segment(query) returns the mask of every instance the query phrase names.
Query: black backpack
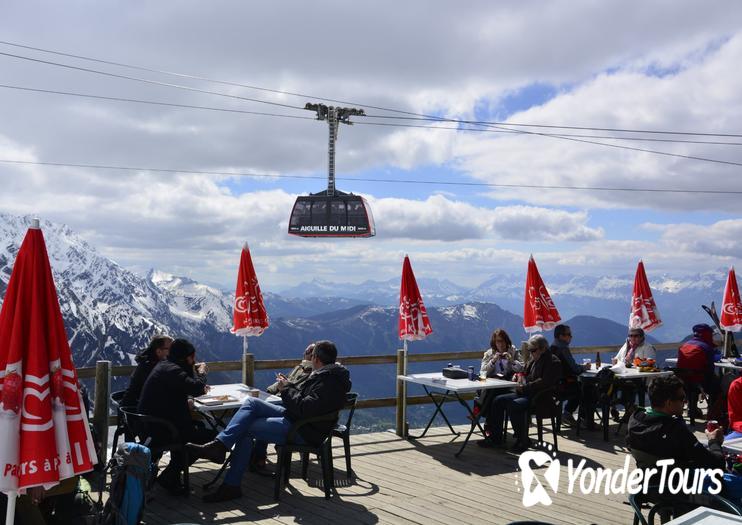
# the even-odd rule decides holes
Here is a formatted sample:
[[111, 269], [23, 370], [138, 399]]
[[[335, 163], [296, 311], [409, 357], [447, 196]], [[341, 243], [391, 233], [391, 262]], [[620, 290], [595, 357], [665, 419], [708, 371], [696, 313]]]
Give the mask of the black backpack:
[[604, 367], [598, 371], [595, 377], [597, 387], [600, 398], [601, 401], [610, 400], [612, 397], [615, 386], [615, 373], [608, 367]]

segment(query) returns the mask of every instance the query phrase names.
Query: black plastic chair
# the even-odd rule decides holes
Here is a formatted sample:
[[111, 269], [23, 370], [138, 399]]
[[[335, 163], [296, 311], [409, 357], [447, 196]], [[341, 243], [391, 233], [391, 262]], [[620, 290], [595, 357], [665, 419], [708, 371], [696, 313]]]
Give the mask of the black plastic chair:
[[[649, 486], [647, 493], [637, 493], [629, 496], [629, 502], [634, 511], [634, 525], [655, 525], [655, 517], [660, 516], [660, 524], [682, 515], [702, 506], [722, 511], [733, 515], [742, 516], [742, 509], [729, 500], [721, 496], [704, 493], [692, 495], [680, 493], [676, 494], [658, 493], [658, 486]], [[642, 504], [652, 505], [646, 519], [642, 512]]]
[[[556, 387], [552, 387], [538, 392], [529, 400], [529, 410], [526, 423], [529, 423], [531, 417], [536, 417], [538, 439], [539, 443], [543, 443], [543, 420], [548, 418], [550, 421], [554, 443], [554, 451], [558, 453], [558, 435], [561, 425], [561, 401], [558, 396]], [[543, 406], [545, 407], [538, 411], [538, 402], [544, 398], [548, 398], [550, 402]]]
[[[532, 417], [536, 418], [538, 442], [543, 444], [543, 420], [549, 418], [551, 425], [554, 444], [554, 451], [558, 453], [558, 440], [557, 436], [561, 426], [561, 401], [558, 397], [556, 387], [552, 387], [541, 391], [534, 395], [529, 401], [529, 409], [525, 415], [525, 428], [527, 434]], [[541, 398], [547, 396], [551, 399], [547, 409], [544, 409], [540, 412], [536, 410], [536, 405]], [[503, 427], [503, 432], [502, 437], [503, 443], [507, 441], [507, 435], [509, 414], [506, 414]]]
[[[119, 437], [123, 435], [125, 441], [130, 441], [133, 437], [126, 424], [125, 419], [121, 412], [122, 407], [121, 402], [126, 392], [125, 390], [124, 390], [111, 393], [110, 398], [111, 404], [116, 408], [117, 424], [113, 436], [111, 454], [110, 458], [115, 454], [117, 447]], [[126, 407], [133, 411], [134, 411], [134, 407]]]
[[348, 416], [345, 424], [338, 423], [332, 431], [332, 437], [340, 437], [343, 441], [346, 466], [347, 478], [351, 478], [353, 474], [351, 467], [350, 440], [350, 432], [351, 424], [355, 409], [358, 393], [352, 392], [346, 393], [346, 402], [343, 410], [348, 410]]
[[[149, 446], [152, 456], [153, 465], [156, 466], [164, 452], [169, 451], [171, 455], [175, 454], [181, 454], [184, 492], [187, 497], [190, 493], [189, 463], [187, 451], [177, 429], [173, 423], [165, 419], [149, 415], [137, 413], [132, 409], [121, 406], [120, 410], [128, 429], [141, 443], [145, 443], [147, 439], [151, 439]], [[157, 474], [157, 468], [152, 468], [153, 476], [149, 484], [150, 488]]]
[[307, 481], [308, 473], [308, 462], [309, 454], [316, 454], [320, 462], [322, 471], [325, 499], [330, 499], [334, 484], [334, 476], [332, 460], [332, 449], [331, 445], [332, 431], [327, 435], [318, 446], [307, 444], [298, 444], [294, 442], [300, 428], [305, 425], [318, 422], [330, 421], [336, 423], [340, 412], [336, 411], [323, 415], [304, 419], [296, 422], [290, 427], [285, 445], [275, 445], [277, 453], [277, 460], [274, 491], [274, 499], [278, 502], [282, 490], [289, 483], [292, 453], [297, 452], [302, 453], [302, 478]]

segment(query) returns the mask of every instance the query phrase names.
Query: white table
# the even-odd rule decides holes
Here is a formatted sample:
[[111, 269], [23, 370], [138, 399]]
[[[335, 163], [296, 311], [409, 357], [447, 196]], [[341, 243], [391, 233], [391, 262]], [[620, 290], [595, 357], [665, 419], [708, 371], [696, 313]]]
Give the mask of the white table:
[[733, 453], [742, 454], [742, 438], [735, 438], [737, 439], [727, 440], [722, 444], [722, 448], [728, 451]]
[[[713, 364], [718, 369], [720, 376], [725, 371], [730, 371], [737, 372], [742, 371], [742, 366], [734, 364], [734, 360], [728, 359], [723, 359], [720, 361]], [[676, 358], [667, 358], [664, 365], [676, 368], [677, 367], [678, 359]]]
[[[217, 430], [226, 426], [224, 417], [239, 409], [242, 405], [244, 401], [250, 394], [251, 387], [243, 384], [236, 383], [230, 384], [209, 385], [210, 389], [206, 395], [194, 398], [194, 409], [205, 416], [205, 419]], [[198, 401], [202, 398], [207, 399], [216, 396], [225, 396], [230, 396], [235, 400], [231, 401], [221, 402], [217, 404], [203, 404]], [[263, 391], [259, 391], [259, 398], [270, 403], [280, 404], [282, 402], [281, 397], [269, 394]]]
[[[479, 429], [484, 437], [484, 430], [478, 422], [482, 414], [475, 416], [468, 402], [462, 398], [461, 394], [473, 393], [482, 390], [511, 390], [518, 386], [516, 382], [492, 378], [484, 380], [454, 379], [445, 378], [440, 372], [431, 373], [413, 374], [405, 376], [398, 376], [399, 379], [410, 384], [417, 384], [423, 387], [426, 393], [432, 400], [436, 407], [422, 434], [416, 438], [421, 438], [425, 436], [436, 416], [440, 413], [454, 435], [461, 435], [453, 429], [442, 408], [446, 400], [453, 399], [465, 407], [471, 419], [471, 423], [469, 431], [459, 450], [455, 455], [457, 457], [462, 453], [475, 429]], [[445, 383], [439, 382], [445, 379]]]
[[[645, 399], [646, 381], [653, 378], [672, 375], [673, 371], [644, 372], [640, 372], [638, 368], [634, 367], [625, 369], [620, 373], [614, 373], [614, 377], [621, 381], [641, 381], [640, 392], [640, 399]], [[603, 435], [604, 441], [609, 441], [609, 422], [610, 400], [606, 399], [601, 408], [601, 422], [603, 429]], [[593, 380], [597, 375], [598, 371], [594, 366], [589, 370], [584, 371], [579, 377], [583, 380]], [[600, 368], [610, 367], [612, 365], [604, 365]], [[617, 434], [621, 428], [619, 424], [619, 430], [616, 431]], [[578, 430], [579, 428], [579, 420], [578, 422]]]
[[742, 524], [742, 517], [712, 509], [705, 507], [698, 507], [692, 511], [672, 520], [664, 525], [737, 525]]

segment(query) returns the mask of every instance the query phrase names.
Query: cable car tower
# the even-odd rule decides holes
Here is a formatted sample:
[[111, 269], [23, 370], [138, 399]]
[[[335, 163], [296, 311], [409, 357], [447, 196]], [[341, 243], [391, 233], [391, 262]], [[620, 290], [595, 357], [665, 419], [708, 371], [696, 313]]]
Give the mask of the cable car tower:
[[363, 109], [328, 106], [321, 104], [306, 103], [305, 109], [317, 112], [317, 120], [327, 120], [329, 130], [328, 155], [328, 190], [296, 198], [289, 222], [288, 234], [306, 237], [370, 237], [375, 235], [375, 228], [372, 213], [366, 200], [361, 196], [343, 192], [335, 189], [335, 147], [340, 123], [351, 125], [350, 116], [366, 116]]

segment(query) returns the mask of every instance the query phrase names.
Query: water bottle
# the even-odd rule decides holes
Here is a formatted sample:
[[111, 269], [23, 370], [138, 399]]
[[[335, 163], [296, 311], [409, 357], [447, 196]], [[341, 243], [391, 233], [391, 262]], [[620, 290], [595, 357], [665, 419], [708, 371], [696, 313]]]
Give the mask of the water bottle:
[[474, 368], [473, 366], [469, 366], [468, 369], [468, 376], [470, 381], [474, 381], [478, 380], [478, 376], [476, 375], [475, 374]]

